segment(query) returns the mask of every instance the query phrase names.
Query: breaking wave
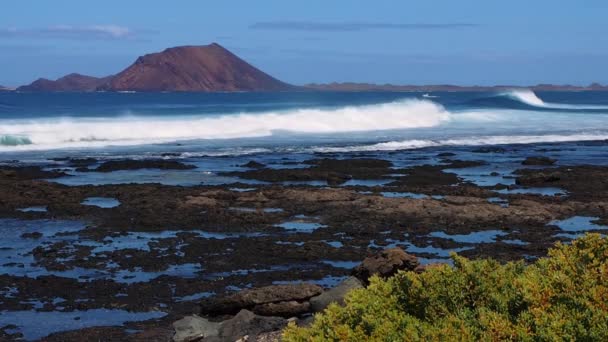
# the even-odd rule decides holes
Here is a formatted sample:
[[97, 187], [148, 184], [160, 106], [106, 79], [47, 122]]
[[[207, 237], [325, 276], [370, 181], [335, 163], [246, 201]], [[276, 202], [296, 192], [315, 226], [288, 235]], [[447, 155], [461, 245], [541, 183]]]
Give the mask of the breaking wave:
[[511, 90], [500, 94], [500, 96], [506, 97], [511, 99], [533, 107], [553, 109], [586, 110], [584, 109], [591, 110], [608, 109], [608, 106], [581, 104], [572, 105], [574, 104], [566, 104], [545, 102], [534, 93], [533, 91], [525, 89], [518, 89], [516, 90]]
[[513, 135], [483, 136], [434, 140], [426, 139], [415, 139], [399, 141], [392, 141], [366, 145], [359, 145], [339, 147], [318, 147], [313, 149], [314, 152], [331, 153], [390, 151], [416, 149], [428, 147], [453, 146], [472, 146], [495, 145], [520, 144], [545, 143], [552, 143], [578, 141], [591, 141], [604, 140], [608, 139], [608, 133], [579, 133], [581, 134], [560, 135], [556, 134], [536, 135]]
[[0, 148], [4, 150], [38, 150], [73, 147], [77, 148], [84, 147], [121, 146], [171, 142], [184, 140], [249, 138], [269, 136], [277, 132], [285, 132], [313, 134], [343, 133], [433, 127], [450, 120], [451, 114], [440, 105], [427, 100], [410, 99], [402, 101], [373, 105], [344, 107], [335, 109], [301, 109], [281, 112], [251, 113], [211, 116], [149, 117], [138, 116], [103, 118], [74, 118], [0, 121]]

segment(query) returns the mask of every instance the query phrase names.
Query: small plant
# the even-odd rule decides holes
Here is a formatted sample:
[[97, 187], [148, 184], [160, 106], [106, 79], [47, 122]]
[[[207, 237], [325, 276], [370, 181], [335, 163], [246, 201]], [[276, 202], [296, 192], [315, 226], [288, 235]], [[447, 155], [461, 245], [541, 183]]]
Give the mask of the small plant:
[[495, 341], [504, 340], [527, 341], [551, 341], [566, 340], [589, 341], [608, 341], [608, 239], [596, 234], [589, 234], [567, 245], [559, 243], [546, 256], [527, 266], [522, 261], [503, 264], [490, 259], [473, 261], [453, 254], [454, 266], [440, 265], [429, 267], [424, 273], [402, 272], [386, 280], [374, 277], [367, 288], [353, 291], [348, 295], [345, 306], [332, 305], [322, 313], [315, 316], [314, 323], [308, 328], [299, 328], [292, 324], [284, 331], [284, 341]]

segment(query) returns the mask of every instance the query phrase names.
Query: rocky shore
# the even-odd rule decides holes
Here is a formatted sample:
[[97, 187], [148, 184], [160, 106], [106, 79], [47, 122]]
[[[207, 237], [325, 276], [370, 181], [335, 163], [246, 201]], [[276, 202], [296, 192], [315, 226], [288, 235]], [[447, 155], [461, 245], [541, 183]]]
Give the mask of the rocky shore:
[[[143, 341], [169, 341], [191, 341], [205, 337], [204, 341], [243, 340], [273, 341], [288, 321], [305, 324], [331, 301], [340, 302], [347, 290], [364, 286], [371, 274], [390, 275], [400, 269], [423, 271], [424, 265], [449, 261], [450, 250], [471, 258], [490, 257], [503, 261], [540, 258], [555, 241], [568, 241], [582, 231], [567, 228], [587, 219], [588, 231], [602, 231], [608, 221], [608, 167], [604, 165], [566, 165], [543, 152], [516, 160], [517, 168], [508, 174], [493, 169], [484, 154], [501, 151], [468, 152], [468, 159], [446, 152], [433, 155], [438, 162], [406, 165], [393, 159], [359, 154], [344, 158], [325, 154], [294, 164], [286, 160], [279, 169], [254, 160], [216, 174], [240, 181], [229, 184], [178, 186], [149, 183], [66, 185], [59, 181], [80, 175], [101, 175], [150, 169], [197, 173], [197, 166], [169, 155], [161, 160], [106, 160], [68, 158], [43, 165], [26, 165], [6, 162], [0, 165], [0, 226], [5, 237], [0, 253], [3, 262], [0, 274], [0, 312], [72, 313], [105, 310], [136, 313], [159, 313], [153, 320], [129, 320], [112, 327], [90, 326], [72, 332], [69, 324], [44, 339], [50, 341], [108, 340]], [[18, 340], [23, 332], [9, 324], [0, 327], [0, 339]], [[482, 169], [486, 179], [500, 178], [496, 183], [471, 181], [471, 172]], [[47, 336], [25, 335], [26, 340]], [[549, 194], [542, 191], [558, 189]]]

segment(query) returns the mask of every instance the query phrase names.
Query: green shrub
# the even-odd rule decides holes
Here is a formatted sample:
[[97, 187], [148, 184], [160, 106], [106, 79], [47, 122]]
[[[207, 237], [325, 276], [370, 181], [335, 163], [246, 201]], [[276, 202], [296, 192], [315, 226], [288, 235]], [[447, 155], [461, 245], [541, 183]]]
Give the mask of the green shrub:
[[322, 313], [315, 316], [314, 323], [308, 328], [299, 328], [292, 324], [284, 332], [284, 341], [494, 341], [501, 340], [534, 341], [576, 340], [585, 341], [608, 341], [608, 239], [596, 234], [589, 234], [567, 245], [559, 243], [549, 251], [548, 256], [528, 265], [520, 261], [503, 264], [493, 260], [470, 260], [453, 254], [454, 266], [440, 265], [428, 268], [424, 273], [401, 272], [389, 279], [372, 278], [369, 288], [352, 291], [347, 298], [345, 306], [332, 305]]

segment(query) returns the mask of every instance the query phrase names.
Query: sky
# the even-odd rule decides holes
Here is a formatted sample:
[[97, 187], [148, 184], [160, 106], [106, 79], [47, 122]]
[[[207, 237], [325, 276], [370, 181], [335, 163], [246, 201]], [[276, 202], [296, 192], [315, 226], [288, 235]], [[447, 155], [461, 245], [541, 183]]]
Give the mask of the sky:
[[361, 82], [401, 84], [522, 85], [545, 83], [586, 85], [592, 82], [608, 83], [608, 0], [511, 0], [507, 1], [471, 0], [364, 1], [354, 0], [291, 0], [226, 0], [222, 1], [182, 0], [166, 1], [114, 0], [94, 1], [72, 0], [3, 0], [0, 12], [0, 85], [18, 86], [42, 77], [53, 79], [75, 72], [96, 76], [105, 76], [119, 72], [141, 55], [180, 45], [205, 45], [215, 41], [257, 67], [279, 79], [295, 84], [338, 82]]

